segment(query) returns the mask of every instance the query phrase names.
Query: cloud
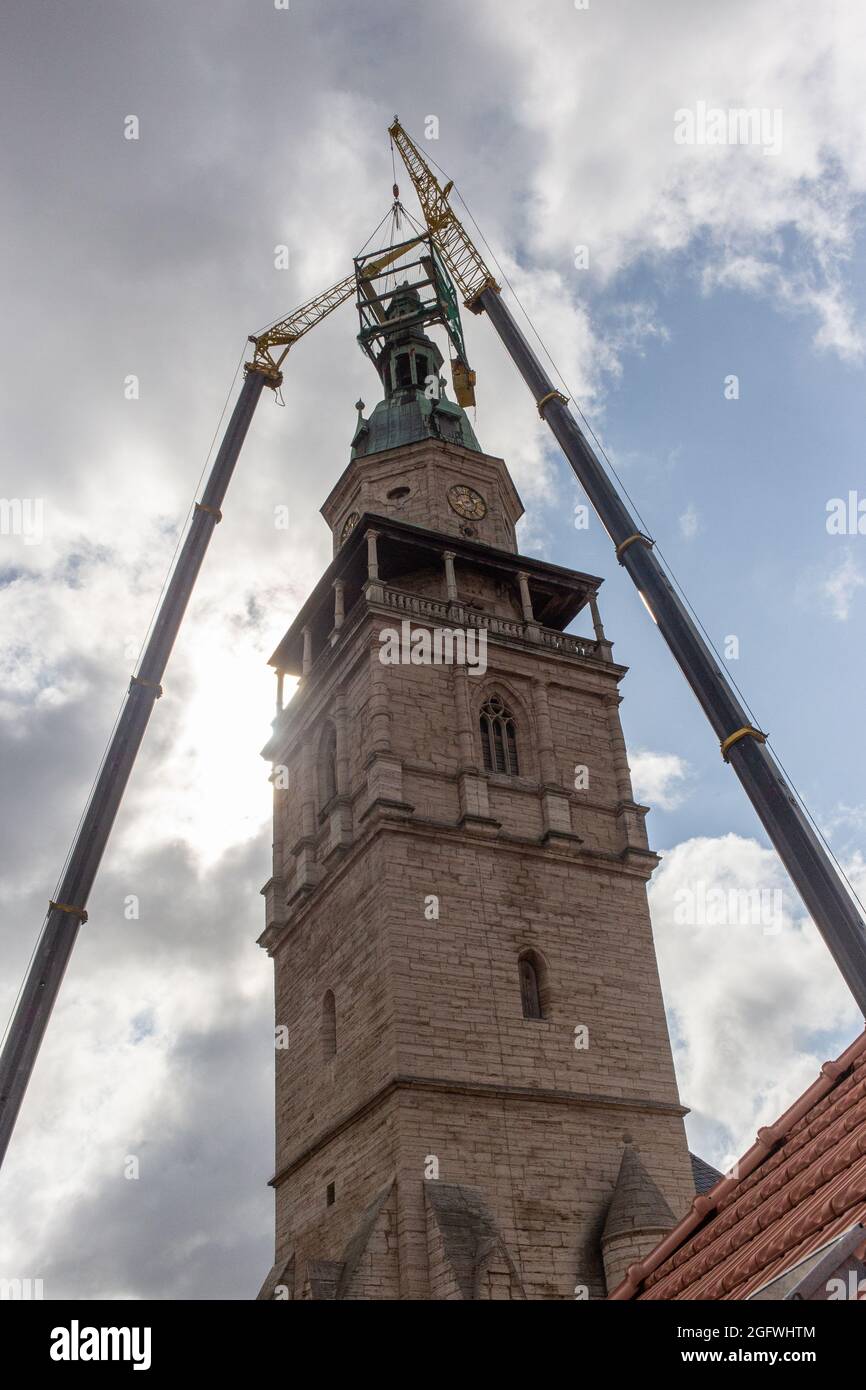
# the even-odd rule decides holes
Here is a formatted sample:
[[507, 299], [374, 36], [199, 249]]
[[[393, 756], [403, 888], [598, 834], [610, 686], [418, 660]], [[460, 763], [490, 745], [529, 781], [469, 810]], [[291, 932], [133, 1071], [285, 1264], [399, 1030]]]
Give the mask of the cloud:
[[680, 529], [683, 536], [687, 539], [692, 539], [697, 535], [701, 528], [700, 518], [694, 503], [690, 502], [683, 513], [678, 518]]
[[660, 810], [672, 810], [681, 805], [688, 795], [687, 782], [690, 775], [690, 767], [686, 760], [677, 755], [658, 753], [647, 750], [637, 750], [629, 753], [629, 763], [634, 791], [636, 799]]
[[[252, 1297], [272, 1258], [272, 1200], [266, 1186], [273, 1164], [273, 1051], [271, 963], [253, 942], [261, 926], [258, 897], [270, 837], [264, 836], [224, 855], [217, 867], [201, 875], [187, 850], [159, 843], [151, 852], [126, 857], [102, 877], [58, 1002], [4, 1167], [4, 1187], [15, 1215], [0, 1235], [0, 1268], [6, 1276], [43, 1278], [46, 1298], [161, 1298]], [[139, 917], [127, 921], [123, 908], [130, 892], [139, 896]], [[130, 1159], [138, 1160], [138, 1177], [129, 1179]]]
[[[781, 0], [770, 12], [743, 0], [699, 8], [678, 0], [663, 7], [629, 4], [577, 11], [538, 2], [503, 8], [489, 0], [475, 10], [512, 66], [512, 91], [519, 121], [535, 134], [532, 192], [525, 209], [526, 232], [538, 256], [565, 266], [576, 242], [590, 247], [590, 276], [606, 282], [642, 259], [683, 255], [705, 289], [735, 286], [769, 298], [782, 310], [808, 313], [814, 323], [814, 346], [848, 357], [861, 356], [864, 341], [846, 274], [866, 179], [866, 145], [857, 58], [866, 41], [866, 18], [859, 7], [848, 7], [828, 26], [821, 11], [805, 12], [797, 0]], [[779, 153], [768, 157], [759, 146], [680, 145], [674, 142], [674, 112], [701, 102], [724, 108], [782, 110], [785, 136]], [[616, 82], [611, 83], [610, 61], [616, 61]]]
[[853, 804], [839, 803], [826, 821], [824, 827], [827, 834], [836, 834], [840, 828], [847, 826], [856, 832], [866, 831], [866, 804]]
[[829, 574], [820, 582], [819, 591], [825, 600], [831, 614], [836, 621], [846, 622], [850, 616], [851, 606], [855, 593], [866, 584], [866, 574], [849, 549]]
[[[717, 1165], [734, 1159], [752, 1143], [757, 1127], [773, 1121], [813, 1081], [822, 1062], [841, 1051], [859, 1030], [858, 1011], [821, 937], [806, 916], [776, 855], [752, 839], [731, 835], [693, 838], [666, 852], [648, 891], [663, 988], [670, 1013], [680, 1093], [693, 1112], [688, 1121], [691, 1146]], [[862, 893], [866, 883], [862, 864], [850, 863], [849, 874]], [[710, 910], [715, 902], [734, 903], [738, 910]]]

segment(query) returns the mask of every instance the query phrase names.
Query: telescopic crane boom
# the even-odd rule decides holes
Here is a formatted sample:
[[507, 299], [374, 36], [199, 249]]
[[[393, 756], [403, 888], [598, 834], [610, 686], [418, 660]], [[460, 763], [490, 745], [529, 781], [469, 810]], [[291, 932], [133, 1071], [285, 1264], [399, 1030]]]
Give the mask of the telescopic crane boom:
[[518, 326], [494, 278], [450, 204], [451, 182], [442, 189], [420, 150], [396, 119], [388, 131], [415, 187], [427, 225], [448, 270], [472, 311], [486, 312], [609, 535], [618, 560], [632, 580], [713, 728], [724, 760], [732, 766], [811, 917], [825, 941], [862, 1012], [866, 1015], [866, 929], [854, 902], [766, 743], [766, 735], [755, 727], [655, 555], [652, 540], [643, 533], [580, 428], [562, 393], [558, 391]]
[[[294, 343], [354, 293], [360, 280], [354, 273], [251, 340], [254, 345], [253, 359], [246, 365], [243, 385], [172, 574], [136, 673], [132, 676], [124, 704], [77, 832], [55, 900], [50, 901], [47, 917], [25, 980], [0, 1061], [0, 1159], [2, 1163], [81, 924], [87, 920], [86, 906], [110, 833], [154, 705], [162, 693], [162, 678], [215, 525], [221, 520], [221, 507], [243, 443], [264, 386], [276, 390], [282, 383], [282, 363]], [[420, 235], [364, 265], [363, 277], [376, 276], [406, 253], [407, 249], [427, 239]]]

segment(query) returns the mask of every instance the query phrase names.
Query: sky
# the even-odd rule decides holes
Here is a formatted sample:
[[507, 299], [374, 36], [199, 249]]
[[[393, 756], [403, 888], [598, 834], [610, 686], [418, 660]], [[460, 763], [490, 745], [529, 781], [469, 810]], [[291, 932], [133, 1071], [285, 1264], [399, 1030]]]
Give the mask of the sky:
[[[457, 187], [506, 275], [511, 304], [527, 313], [684, 590], [856, 889], [865, 897], [862, 689], [866, 670], [866, 538], [859, 531], [866, 352], [866, 112], [862, 104], [866, 9], [846, 3], [657, 0], [476, 0], [476, 4], [265, 0], [9, 0], [0, 19], [3, 339], [0, 496], [27, 503], [19, 525], [7, 508], [0, 536], [0, 1015], [5, 1025], [226, 404], [232, 402], [247, 337], [343, 276], [391, 203], [392, 167], [386, 131], [394, 112]], [[347, 463], [357, 398], [379, 399], [348, 304], [292, 350], [281, 404], [264, 394], [109, 846], [5, 1165], [0, 1273], [43, 1280], [46, 1298], [250, 1298], [272, 1263], [272, 964], [257, 945], [271, 844], [268, 768], [259, 756], [274, 712], [270, 654], [330, 558], [330, 536], [317, 510]], [[626, 676], [622, 714], [635, 785], [660, 862], [649, 891], [653, 926], [691, 1147], [719, 1167], [733, 1160], [853, 1038], [863, 1023], [696, 704], [595, 519], [579, 529], [580, 491], [486, 321], [466, 314], [467, 348], [479, 378], [473, 424], [485, 451], [506, 458], [527, 511], [518, 534], [522, 552], [603, 577], [601, 612]], [[684, 921], [683, 901], [716, 890], [758, 891], [772, 908], [771, 925]], [[763, 112], [746, 143], [708, 141], [708, 110]], [[851, 512], [840, 535], [827, 527], [836, 498]]]

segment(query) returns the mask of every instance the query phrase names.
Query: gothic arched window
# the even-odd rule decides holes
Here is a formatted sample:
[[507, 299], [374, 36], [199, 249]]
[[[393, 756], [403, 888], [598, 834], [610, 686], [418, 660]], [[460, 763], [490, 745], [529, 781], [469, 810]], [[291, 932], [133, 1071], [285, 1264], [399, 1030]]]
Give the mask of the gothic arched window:
[[519, 979], [523, 1017], [527, 1019], [540, 1020], [544, 1018], [543, 1001], [543, 968], [540, 959], [534, 952], [528, 951], [521, 955], [518, 962]]
[[329, 723], [322, 735], [319, 752], [319, 807], [322, 811], [337, 793], [336, 764], [336, 728]]
[[327, 1061], [335, 1056], [337, 1043], [336, 1034], [336, 1016], [335, 997], [333, 991], [327, 990], [323, 998], [320, 1031], [321, 1048], [323, 1061]]
[[485, 703], [480, 712], [480, 729], [484, 767], [489, 771], [515, 776], [519, 775], [519, 768], [515, 721], [510, 711], [499, 698], [494, 696]]

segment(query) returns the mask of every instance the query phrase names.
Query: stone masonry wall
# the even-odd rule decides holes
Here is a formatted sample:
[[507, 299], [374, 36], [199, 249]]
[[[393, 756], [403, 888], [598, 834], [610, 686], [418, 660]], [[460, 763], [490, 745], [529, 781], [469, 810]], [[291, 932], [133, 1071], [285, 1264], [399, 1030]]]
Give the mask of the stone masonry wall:
[[[375, 607], [374, 603], [329, 659], [324, 680], [312, 672], [276, 726], [275, 762], [288, 767], [289, 787], [275, 793], [274, 876], [265, 941], [274, 957], [276, 1023], [287, 1028], [288, 1046], [277, 1050], [277, 1263], [294, 1255], [298, 1285], [337, 1288], [348, 1298], [458, 1297], [439, 1236], [432, 1230], [424, 1184], [438, 1180], [475, 1190], [495, 1224], [480, 1277], [488, 1297], [519, 1297], [515, 1276], [529, 1298], [572, 1298], [577, 1284], [601, 1298], [605, 1290], [600, 1238], [626, 1141], [633, 1143], [676, 1216], [683, 1212], [693, 1191], [644, 887], [654, 862], [639, 834], [624, 835], [620, 807], [632, 805], [616, 709], [621, 668], [520, 641], [488, 641], [488, 671], [478, 678], [443, 667], [380, 664], [377, 633], [395, 621]], [[480, 706], [492, 694], [506, 701], [517, 722], [520, 777], [484, 772], [478, 721]], [[340, 730], [340, 805], [322, 805], [319, 763], [323, 732], [330, 721]], [[527, 1020], [522, 1010], [517, 962], [529, 950], [538, 967], [545, 1017]], [[394, 1189], [342, 1286], [334, 1272], [356, 1247], [365, 1212], [389, 1183]], [[336, 1054], [330, 1057], [322, 1004], [329, 990], [335, 1000]], [[464, 576], [464, 585], [492, 605], [495, 597]], [[575, 766], [589, 770], [589, 787], [575, 789]]]

